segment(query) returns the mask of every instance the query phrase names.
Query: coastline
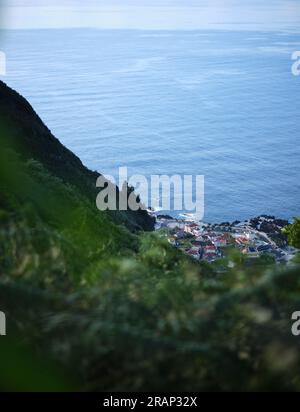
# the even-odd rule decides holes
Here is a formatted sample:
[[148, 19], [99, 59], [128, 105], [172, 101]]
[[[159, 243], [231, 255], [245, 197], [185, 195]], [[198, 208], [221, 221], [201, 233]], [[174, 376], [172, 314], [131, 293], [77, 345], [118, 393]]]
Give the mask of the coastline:
[[157, 214], [156, 220], [155, 230], [162, 232], [166, 235], [170, 244], [179, 249], [184, 253], [200, 261], [214, 262], [229, 255], [230, 250], [236, 249], [248, 260], [252, 261], [263, 257], [279, 264], [289, 263], [293, 258], [298, 250], [288, 245], [287, 237], [282, 230], [290, 223], [286, 220], [276, 218], [275, 216], [263, 215], [243, 221], [236, 220], [232, 222], [212, 223], [199, 222], [195, 220], [189, 215], [175, 218], [169, 215]]

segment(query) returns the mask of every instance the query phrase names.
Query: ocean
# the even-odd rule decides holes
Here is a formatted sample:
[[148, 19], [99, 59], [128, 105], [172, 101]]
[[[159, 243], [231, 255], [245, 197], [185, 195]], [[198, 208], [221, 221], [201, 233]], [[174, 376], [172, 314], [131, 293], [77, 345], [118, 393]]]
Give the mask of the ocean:
[[129, 174], [205, 175], [205, 221], [242, 220], [262, 214], [269, 214], [288, 219], [300, 214], [300, 151], [299, 147], [300, 77], [292, 74], [292, 53], [300, 48], [300, 33], [290, 32], [224, 31], [159, 31], [80, 29], [45, 30], [13, 30], [2, 33], [0, 49], [7, 54], [7, 74], [2, 79], [29, 100], [39, 115], [59, 140], [78, 155], [85, 165], [104, 174], [116, 175], [120, 166], [127, 166]]

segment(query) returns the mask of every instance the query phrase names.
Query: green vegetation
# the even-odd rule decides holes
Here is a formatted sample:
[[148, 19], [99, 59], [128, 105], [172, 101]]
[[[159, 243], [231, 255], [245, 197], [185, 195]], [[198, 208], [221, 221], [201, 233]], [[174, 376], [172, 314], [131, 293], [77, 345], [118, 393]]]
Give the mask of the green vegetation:
[[[18, 124], [17, 128], [2, 127], [0, 161], [0, 309], [6, 313], [8, 337], [0, 337], [0, 388], [12, 390], [255, 390], [300, 390], [300, 339], [291, 334], [291, 313], [300, 309], [300, 286], [299, 267], [296, 263], [288, 267], [276, 267], [269, 262], [263, 262], [256, 266], [246, 265], [237, 253], [229, 255], [230, 267], [223, 262], [226, 272], [208, 264], [199, 264], [170, 246], [163, 235], [136, 229], [145, 217], [132, 215], [128, 217], [99, 212], [92, 197], [81, 184], [88, 175], [82, 169], [83, 177], [69, 179], [61, 170], [49, 165], [37, 152], [25, 156], [15, 143], [17, 136], [24, 142], [28, 132]], [[16, 137], [13, 144], [8, 144], [12, 132]], [[35, 127], [29, 132], [39, 139]]]
[[284, 232], [287, 236], [288, 235], [289, 244], [297, 248], [300, 248], [300, 220], [299, 218], [295, 218], [293, 224], [288, 226], [285, 229], [284, 227]]

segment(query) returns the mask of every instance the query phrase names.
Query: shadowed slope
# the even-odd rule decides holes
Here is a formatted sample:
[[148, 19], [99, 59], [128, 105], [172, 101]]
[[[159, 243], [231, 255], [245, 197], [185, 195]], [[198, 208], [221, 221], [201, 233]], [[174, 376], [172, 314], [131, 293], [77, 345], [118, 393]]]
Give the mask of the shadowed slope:
[[[61, 179], [66, 183], [71, 185], [80, 191], [80, 194], [87, 196], [93, 202], [95, 202], [97, 191], [95, 186], [97, 178], [100, 174], [85, 167], [77, 156], [60, 143], [60, 142], [45, 125], [26, 99], [10, 88], [4, 83], [0, 81], [0, 118], [2, 129], [4, 128], [10, 140], [6, 142], [2, 131], [1, 146], [5, 145], [12, 147], [21, 155], [23, 159], [33, 159], [38, 161], [53, 175]], [[154, 225], [154, 219], [150, 217], [146, 211], [139, 211], [135, 212], [129, 211], [111, 212], [110, 215], [117, 224], [123, 223], [131, 230], [152, 230]]]

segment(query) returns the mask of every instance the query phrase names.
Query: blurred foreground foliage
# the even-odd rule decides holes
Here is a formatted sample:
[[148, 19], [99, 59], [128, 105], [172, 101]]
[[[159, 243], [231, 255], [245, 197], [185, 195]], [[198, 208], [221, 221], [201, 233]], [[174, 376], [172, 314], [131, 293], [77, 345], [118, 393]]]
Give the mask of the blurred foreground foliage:
[[284, 232], [288, 237], [289, 243], [296, 248], [300, 249], [300, 218], [294, 218], [294, 223], [284, 228]]
[[77, 189], [51, 174], [43, 165], [35, 160], [22, 161], [14, 150], [5, 148], [0, 153], [0, 308], [7, 316], [7, 337], [0, 337], [0, 388], [7, 390], [145, 390], [293, 390], [300, 391], [300, 338], [291, 335], [291, 314], [300, 308], [300, 279], [297, 261], [289, 266], [277, 267], [265, 260], [249, 267], [239, 254], [234, 253], [214, 266], [194, 262], [169, 245], [165, 238], [156, 233], [131, 234], [124, 226], [114, 224], [106, 213], [101, 212]]

